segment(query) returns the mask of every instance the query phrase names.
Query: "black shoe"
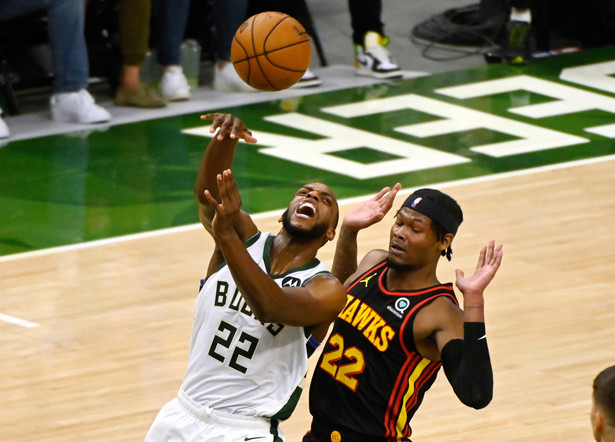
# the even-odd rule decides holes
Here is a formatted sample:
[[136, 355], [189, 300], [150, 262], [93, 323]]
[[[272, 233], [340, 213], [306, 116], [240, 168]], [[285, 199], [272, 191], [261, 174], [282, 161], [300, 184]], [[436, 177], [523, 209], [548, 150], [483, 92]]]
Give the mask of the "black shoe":
[[418, 43], [457, 48], [495, 47], [499, 35], [504, 25], [504, 19], [500, 17], [485, 17], [478, 4], [449, 9], [415, 26], [411, 31], [411, 39]]

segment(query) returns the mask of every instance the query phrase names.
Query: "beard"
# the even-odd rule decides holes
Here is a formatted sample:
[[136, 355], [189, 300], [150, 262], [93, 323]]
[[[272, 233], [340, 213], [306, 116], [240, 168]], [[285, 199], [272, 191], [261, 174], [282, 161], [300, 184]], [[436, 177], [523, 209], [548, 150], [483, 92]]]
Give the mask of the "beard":
[[294, 225], [291, 222], [289, 213], [287, 209], [282, 216], [282, 220], [283, 228], [292, 236], [299, 239], [311, 240], [312, 239], [319, 238], [325, 235], [329, 227], [328, 224], [323, 222], [315, 225], [308, 229], [301, 228]]

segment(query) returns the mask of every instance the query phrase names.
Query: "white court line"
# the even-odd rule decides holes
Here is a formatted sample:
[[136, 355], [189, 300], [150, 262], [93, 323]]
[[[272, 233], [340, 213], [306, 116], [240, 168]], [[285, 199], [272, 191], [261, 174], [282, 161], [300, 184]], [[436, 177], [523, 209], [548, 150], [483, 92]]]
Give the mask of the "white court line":
[[[204, 228], [200, 223], [187, 225], [134, 234], [126, 235], [110, 238], [85, 242], [77, 244], [55, 247], [28, 252], [19, 253], [0, 257], [0, 263], [26, 258], [82, 249], [152, 237], [178, 232], [195, 230]], [[585, 159], [521, 170], [488, 175], [445, 182], [421, 185], [421, 187], [430, 187], [435, 188], [452, 187], [481, 182], [503, 179], [516, 176], [520, 176], [560, 169], [615, 160], [615, 154], [600, 157]], [[373, 196], [374, 194], [367, 195], [338, 200], [339, 205], [362, 201]], [[279, 215], [283, 208], [271, 211], [252, 214], [253, 219], [256, 219]], [[415, 189], [401, 189], [398, 195], [411, 194]]]
[[39, 327], [39, 324], [35, 323], [15, 317], [8, 315], [7, 315], [0, 313], [0, 321], [4, 321], [13, 324], [22, 326], [28, 328], [32, 328]]

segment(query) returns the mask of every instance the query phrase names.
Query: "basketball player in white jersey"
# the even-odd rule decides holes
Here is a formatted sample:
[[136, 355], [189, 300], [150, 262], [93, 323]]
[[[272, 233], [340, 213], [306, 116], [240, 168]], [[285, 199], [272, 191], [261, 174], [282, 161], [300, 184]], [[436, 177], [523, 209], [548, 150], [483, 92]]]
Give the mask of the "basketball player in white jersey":
[[240, 209], [241, 199], [230, 169], [239, 138], [253, 144], [256, 140], [240, 119], [228, 114], [207, 114], [200, 118], [212, 121], [211, 132], [218, 131], [205, 151], [195, 186], [201, 222], [215, 240], [217, 246], [209, 263], [207, 277], [198, 296], [191, 338], [188, 368], [177, 397], [165, 405], [156, 418], [146, 438], [147, 442], [156, 441], [285, 441], [277, 422], [288, 417], [297, 403], [308, 368], [306, 346], [312, 334], [323, 340], [330, 324], [345, 305], [346, 295], [344, 287], [315, 257], [319, 248], [334, 238], [338, 215], [337, 201], [330, 188], [320, 183], [307, 184], [299, 189], [280, 219], [282, 226], [277, 235], [260, 232], [249, 215]]

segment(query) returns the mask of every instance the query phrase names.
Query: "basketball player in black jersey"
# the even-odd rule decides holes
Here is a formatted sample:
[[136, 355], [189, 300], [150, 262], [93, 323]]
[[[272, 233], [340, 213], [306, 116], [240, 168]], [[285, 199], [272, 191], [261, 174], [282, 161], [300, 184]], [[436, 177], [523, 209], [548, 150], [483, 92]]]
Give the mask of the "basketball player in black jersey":
[[463, 217], [460, 207], [450, 196], [433, 189], [419, 189], [407, 198], [395, 217], [388, 250], [371, 250], [357, 266], [357, 237], [359, 231], [381, 220], [400, 187], [398, 183], [393, 189], [385, 188], [371, 200], [349, 211], [344, 219], [336, 249], [332, 271], [346, 285], [348, 298], [346, 306], [338, 316], [314, 371], [309, 397], [312, 426], [302, 441], [351, 442], [410, 441], [411, 432], [410, 421], [434, 381], [441, 365], [457, 397], [466, 405], [478, 409], [485, 407], [491, 401], [493, 390], [493, 376], [485, 332], [483, 292], [498, 270], [503, 254], [501, 245], [496, 247], [493, 241], [481, 250], [475, 273], [467, 278], [461, 270], [456, 270], [456, 285], [463, 295], [463, 310], [459, 306], [452, 284], [438, 282], [436, 270], [441, 255], [451, 259], [451, 244]]

